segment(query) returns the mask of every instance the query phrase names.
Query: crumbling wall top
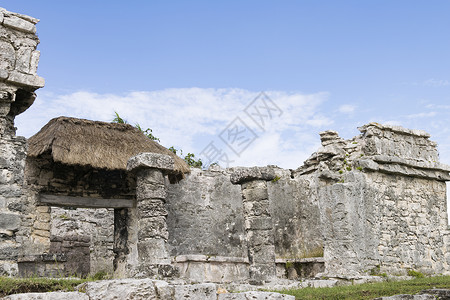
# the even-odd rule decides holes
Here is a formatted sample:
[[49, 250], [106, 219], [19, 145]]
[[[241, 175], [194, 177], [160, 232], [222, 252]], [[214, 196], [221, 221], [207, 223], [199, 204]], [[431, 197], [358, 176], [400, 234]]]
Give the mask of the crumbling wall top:
[[6, 26], [19, 30], [26, 32], [32, 33], [36, 33], [36, 28], [35, 26], [40, 20], [36, 18], [18, 13], [10, 12], [5, 9], [0, 7], [0, 23], [2, 23]]
[[362, 134], [349, 140], [342, 139], [336, 131], [329, 130], [320, 133], [322, 147], [309, 158], [295, 173], [301, 175], [319, 171], [319, 177], [342, 182], [346, 173], [354, 171], [372, 171], [395, 174], [400, 174], [412, 177], [428, 178], [433, 180], [444, 181], [450, 180], [450, 167], [439, 162], [439, 155], [437, 149], [437, 144], [429, 139], [430, 134], [422, 130], [407, 129], [400, 126], [384, 125], [374, 122], [358, 127]]
[[0, 136], [15, 136], [14, 121], [15, 116], [23, 112], [32, 105], [36, 97], [35, 90], [44, 86], [45, 80], [36, 74], [40, 56], [40, 52], [36, 50], [39, 40], [36, 34], [36, 25], [39, 21], [38, 19], [17, 13], [10, 12], [0, 7]]
[[36, 75], [38, 63], [40, 56], [40, 52], [35, 50], [40, 41], [36, 35], [36, 25], [39, 21], [38, 19], [8, 11], [0, 7], [0, 80], [11, 84], [15, 86], [19, 86], [31, 92], [38, 88], [43, 87], [45, 82], [43, 78]]
[[401, 126], [382, 124], [376, 122], [372, 122], [359, 127], [358, 126], [358, 130], [366, 136], [376, 135], [379, 136], [386, 135], [382, 133], [388, 131], [389, 131], [394, 133], [419, 137], [429, 138], [431, 135], [424, 130], [408, 129]]

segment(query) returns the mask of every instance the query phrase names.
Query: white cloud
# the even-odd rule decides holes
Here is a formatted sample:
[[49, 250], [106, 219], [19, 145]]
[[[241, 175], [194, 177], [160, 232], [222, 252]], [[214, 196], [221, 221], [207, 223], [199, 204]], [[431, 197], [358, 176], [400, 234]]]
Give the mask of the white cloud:
[[406, 116], [406, 118], [410, 119], [423, 118], [427, 118], [436, 116], [437, 113], [433, 111], [431, 112], [423, 113], [411, 114]]
[[[139, 123], [144, 129], [148, 127], [152, 128], [154, 135], [161, 139], [161, 144], [183, 149], [184, 153], [192, 152], [198, 155], [210, 141], [220, 141], [217, 136], [236, 117], [242, 118], [259, 136], [241, 155], [229, 157], [235, 161], [234, 165], [260, 165], [275, 164], [289, 168], [297, 168], [319, 145], [318, 133], [324, 126], [331, 125], [334, 121], [324, 116], [321, 105], [328, 97], [328, 93], [305, 94], [271, 91], [265, 92], [282, 111], [282, 116], [275, 116], [261, 129], [242, 111], [259, 93], [241, 89], [214, 89], [186, 88], [184, 89], [169, 89], [154, 91], [138, 91], [120, 95], [95, 93], [83, 91], [62, 95], [40, 92], [34, 105], [24, 113], [16, 118], [16, 125], [18, 129], [18, 135], [31, 136], [41, 128], [52, 118], [64, 115], [73, 117], [104, 121], [112, 121], [115, 110], [132, 124]], [[222, 150], [231, 153], [222, 142]]]
[[356, 106], [347, 104], [343, 105], [341, 105], [338, 109], [339, 112], [342, 113], [346, 114], [350, 114], [354, 112], [356, 108]]
[[[402, 122], [394, 120], [388, 120], [384, 121], [381, 121], [382, 124], [396, 126], [403, 126], [402, 123]], [[371, 121], [374, 122], [376, 121]]]
[[431, 78], [424, 81], [423, 84], [425, 86], [433, 87], [437, 87], [450, 86], [450, 81], [446, 80], [441, 80], [443, 79], [438, 80], [438, 79]]
[[425, 107], [428, 109], [441, 109], [446, 110], [450, 109], [450, 105], [443, 105], [435, 104], [431, 103], [433, 104], [427, 104]]

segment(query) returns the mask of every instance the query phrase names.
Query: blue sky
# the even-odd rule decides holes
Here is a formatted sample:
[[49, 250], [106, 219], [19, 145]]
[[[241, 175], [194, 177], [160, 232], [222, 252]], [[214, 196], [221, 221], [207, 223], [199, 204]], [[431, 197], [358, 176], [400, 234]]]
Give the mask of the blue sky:
[[[46, 86], [38, 91], [35, 105], [16, 119], [19, 135], [32, 136], [51, 118], [62, 115], [107, 121], [111, 120], [115, 110], [132, 123], [137, 122], [146, 128], [151, 127], [163, 145], [181, 148], [186, 152], [200, 153], [212, 141], [220, 142], [219, 135], [237, 116], [250, 123], [243, 110], [262, 90], [284, 111], [263, 130], [251, 125], [258, 137], [242, 154], [233, 157], [233, 165], [257, 165], [276, 164], [288, 168], [297, 168], [319, 145], [318, 132], [328, 129], [335, 129], [346, 139], [358, 134], [356, 127], [374, 121], [429, 131], [438, 143], [442, 161], [450, 164], [450, 133], [448, 127], [450, 116], [450, 40], [448, 36], [450, 1], [126, 1], [37, 1], [3, 0], [0, 5], [8, 10], [25, 14], [41, 19], [37, 27], [40, 40], [41, 59], [37, 73], [46, 79]], [[224, 152], [230, 150], [222, 144]]]

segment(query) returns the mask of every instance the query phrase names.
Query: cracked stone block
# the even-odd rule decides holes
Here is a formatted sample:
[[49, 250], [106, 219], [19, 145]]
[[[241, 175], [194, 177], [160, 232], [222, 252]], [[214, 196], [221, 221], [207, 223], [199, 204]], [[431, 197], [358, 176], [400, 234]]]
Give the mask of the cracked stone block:
[[6, 230], [17, 231], [19, 228], [21, 223], [21, 219], [20, 215], [8, 213], [0, 213], [0, 229]]

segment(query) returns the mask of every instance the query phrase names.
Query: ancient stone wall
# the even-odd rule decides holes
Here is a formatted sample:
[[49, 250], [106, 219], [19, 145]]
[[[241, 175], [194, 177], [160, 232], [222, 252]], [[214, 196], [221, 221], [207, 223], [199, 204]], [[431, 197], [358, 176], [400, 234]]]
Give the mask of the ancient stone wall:
[[[216, 166], [207, 171], [195, 169], [179, 183], [171, 184], [165, 177], [174, 168], [172, 159], [156, 154], [142, 153], [131, 160], [128, 171], [112, 171], [58, 164], [45, 154], [38, 158], [26, 158], [26, 139], [15, 136], [14, 118], [31, 106], [36, 96], [34, 91], [44, 85], [44, 80], [36, 74], [39, 55], [35, 24], [39, 21], [31, 17], [9, 12], [0, 8], [0, 275], [14, 275], [20, 272], [18, 261], [24, 268], [22, 273], [37, 272], [36, 265], [43, 263], [42, 274], [52, 274], [59, 269], [52, 264], [52, 254], [64, 263], [65, 271], [79, 267], [75, 272], [110, 271], [113, 258], [115, 273], [129, 276], [184, 276], [197, 281], [225, 282], [248, 279], [263, 282], [283, 275], [283, 264], [291, 263], [296, 268], [284, 268], [294, 278], [305, 271], [296, 265], [306, 263], [317, 273], [325, 262], [325, 276], [354, 278], [363, 275], [381, 273], [404, 274], [410, 269], [432, 274], [450, 272], [450, 238], [446, 205], [446, 181], [450, 180], [450, 167], [440, 163], [436, 146], [426, 132], [373, 123], [360, 127], [361, 135], [345, 141], [334, 131], [321, 132], [322, 147], [295, 171], [285, 170], [272, 166], [265, 167], [220, 169]], [[44, 193], [54, 197], [83, 197], [126, 201], [112, 209], [91, 210], [54, 208], [42, 202]]]
[[281, 258], [294, 260], [303, 258], [318, 257], [323, 256], [323, 241], [318, 198], [315, 195], [315, 189], [316, 179], [311, 176], [303, 176], [299, 178], [292, 178], [290, 170], [280, 170], [279, 175], [279, 179], [267, 182], [270, 208], [274, 230], [274, 240], [276, 257]]
[[[217, 278], [214, 270], [222, 270], [223, 280], [227, 280], [231, 277], [239, 279], [248, 278], [249, 259], [248, 254], [248, 241], [245, 224], [247, 204], [244, 203], [240, 186], [231, 184], [230, 177], [236, 168], [224, 169], [214, 166], [209, 170], [192, 169], [192, 173], [177, 184], [171, 184], [167, 182], [168, 188], [167, 207], [168, 213], [169, 245], [176, 264], [183, 270], [190, 270], [190, 274], [185, 274], [201, 282], [200, 278]], [[284, 264], [288, 261], [300, 261], [304, 257], [323, 256], [323, 245], [318, 201], [309, 195], [315, 191], [309, 188], [314, 178], [293, 179], [289, 170], [271, 167], [277, 175], [276, 180], [267, 182], [268, 199], [266, 208], [271, 226], [270, 232], [271, 240], [270, 244], [274, 246], [276, 258], [283, 260]], [[262, 213], [262, 208], [254, 208], [258, 210], [257, 214]]]
[[230, 179], [230, 174], [221, 169], [206, 171], [193, 168], [190, 174], [177, 184], [168, 185], [168, 195], [167, 199], [169, 238], [170, 251], [172, 256], [201, 254], [211, 256], [247, 257], [247, 250], [244, 229], [243, 209], [241, 197], [240, 188], [231, 184]]
[[382, 272], [394, 274], [405, 274], [410, 269], [431, 274], [449, 272], [448, 249], [448, 221], [446, 209], [446, 188], [445, 181], [450, 179], [448, 166], [439, 163], [436, 144], [428, 139], [429, 135], [422, 131], [405, 129], [397, 126], [385, 126], [375, 123], [371, 123], [360, 128], [362, 134], [350, 140], [344, 141], [333, 130], [321, 133], [323, 147], [313, 154], [295, 174], [299, 177], [315, 175], [319, 180], [315, 188], [318, 196], [324, 240], [326, 275], [331, 276], [352, 277]]
[[35, 25], [39, 20], [31, 17], [9, 12], [0, 7], [0, 275], [17, 274], [17, 260], [22, 250], [23, 240], [27, 233], [25, 228], [33, 222], [29, 215], [30, 211], [24, 204], [26, 197], [23, 191], [24, 168], [26, 155], [26, 142], [24, 138], [15, 136], [14, 120], [15, 116], [23, 112], [33, 103], [36, 96], [33, 91], [44, 85], [44, 79], [36, 75], [40, 53], [36, 50], [39, 40], [36, 35], [36, 29]]
[[[114, 238], [114, 213], [113, 209], [99, 208], [71, 208], [51, 207], [50, 253], [66, 254], [68, 262], [73, 264], [76, 262], [79, 266], [74, 267], [67, 266], [73, 273], [82, 274], [102, 272], [113, 274], [113, 266], [114, 254], [113, 250]], [[76, 270], [82, 265], [82, 270]]]

